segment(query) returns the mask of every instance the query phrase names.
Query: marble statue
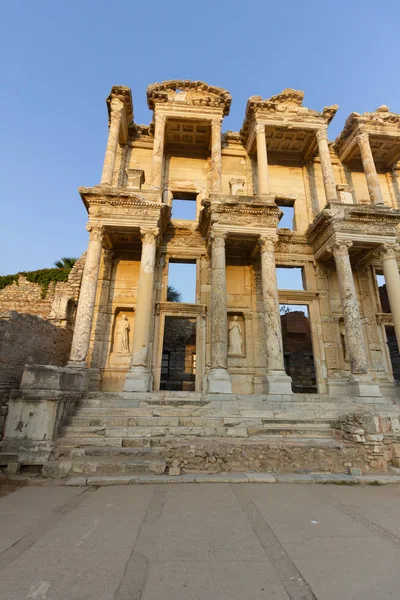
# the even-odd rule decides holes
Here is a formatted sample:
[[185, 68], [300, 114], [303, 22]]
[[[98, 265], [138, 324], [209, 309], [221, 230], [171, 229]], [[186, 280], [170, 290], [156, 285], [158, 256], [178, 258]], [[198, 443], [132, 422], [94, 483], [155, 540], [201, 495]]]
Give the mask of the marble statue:
[[115, 351], [121, 353], [129, 353], [129, 336], [130, 326], [126, 315], [123, 313], [121, 319], [117, 322], [115, 334]]
[[242, 328], [237, 315], [235, 315], [229, 325], [229, 346], [228, 353], [232, 355], [238, 355], [243, 354]]

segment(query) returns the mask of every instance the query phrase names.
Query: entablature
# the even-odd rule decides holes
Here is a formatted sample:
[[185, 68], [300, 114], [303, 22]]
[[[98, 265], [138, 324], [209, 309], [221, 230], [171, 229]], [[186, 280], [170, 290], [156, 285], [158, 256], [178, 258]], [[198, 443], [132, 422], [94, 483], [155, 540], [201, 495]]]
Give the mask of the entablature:
[[360, 161], [360, 152], [357, 140], [357, 136], [363, 133], [368, 134], [371, 149], [376, 166], [381, 169], [390, 169], [400, 158], [400, 115], [395, 113], [390, 112], [388, 106], [384, 105], [379, 107], [374, 112], [366, 112], [362, 114], [355, 112], [351, 113], [347, 119], [343, 129], [334, 142], [334, 148], [342, 162]]
[[265, 100], [260, 96], [252, 96], [248, 101], [244, 121], [240, 132], [243, 142], [249, 153], [253, 150], [256, 128], [261, 125], [265, 131], [267, 150], [274, 153], [293, 154], [305, 160], [312, 158], [315, 153], [317, 146], [316, 132], [323, 127], [326, 128], [338, 109], [337, 105], [325, 107], [322, 113], [307, 108], [302, 105], [304, 92], [287, 88], [282, 93]]
[[316, 260], [324, 260], [330, 257], [329, 248], [335, 242], [353, 242], [349, 253], [358, 261], [360, 255], [379, 245], [395, 243], [398, 233], [398, 228], [400, 224], [400, 211], [381, 205], [348, 205], [337, 202], [328, 204], [319, 214], [306, 231], [306, 235], [310, 244], [313, 248]]
[[151, 110], [155, 109], [157, 105], [168, 104], [169, 106], [194, 107], [201, 111], [206, 107], [219, 108], [224, 116], [229, 114], [230, 107], [232, 98], [229, 92], [222, 88], [213, 86], [201, 81], [179, 80], [170, 80], [159, 83], [152, 84], [147, 87], [147, 97], [148, 105]]

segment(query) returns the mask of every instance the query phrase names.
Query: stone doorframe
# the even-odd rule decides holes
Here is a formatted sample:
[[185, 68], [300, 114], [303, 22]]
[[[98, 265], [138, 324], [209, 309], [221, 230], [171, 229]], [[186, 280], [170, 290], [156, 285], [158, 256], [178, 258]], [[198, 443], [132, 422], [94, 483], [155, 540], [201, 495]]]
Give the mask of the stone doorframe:
[[166, 302], [156, 302], [156, 316], [154, 340], [153, 363], [152, 367], [154, 386], [154, 391], [160, 390], [162, 356], [165, 321], [166, 317], [171, 317], [192, 318], [196, 319], [196, 363], [195, 386], [195, 392], [202, 392], [202, 384], [205, 373], [206, 349], [206, 306], [197, 304]]
[[279, 290], [279, 304], [302, 305], [307, 305], [309, 313], [308, 318], [309, 318], [314, 361], [317, 383], [317, 392], [324, 395], [327, 391], [327, 371], [325, 353], [323, 341], [319, 300], [317, 292], [301, 290]]

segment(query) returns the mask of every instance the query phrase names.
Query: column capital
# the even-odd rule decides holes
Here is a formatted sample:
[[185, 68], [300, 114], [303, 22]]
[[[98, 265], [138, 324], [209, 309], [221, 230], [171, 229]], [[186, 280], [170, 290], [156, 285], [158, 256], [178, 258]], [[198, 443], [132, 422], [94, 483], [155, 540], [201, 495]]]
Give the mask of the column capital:
[[266, 252], [270, 253], [274, 253], [275, 251], [275, 243], [278, 239], [277, 236], [269, 237], [264, 236], [260, 236], [258, 239], [258, 244], [260, 247], [260, 252], [262, 253]]
[[396, 259], [396, 251], [400, 250], [400, 245], [396, 243], [392, 243], [394, 244], [382, 244], [375, 252], [375, 253], [381, 260], [390, 259]]
[[211, 124], [213, 128], [220, 128], [222, 124], [222, 118], [220, 117], [216, 117], [211, 119]]
[[154, 121], [162, 125], [164, 125], [166, 122], [166, 116], [162, 114], [155, 113], [154, 116]]
[[322, 140], [328, 140], [328, 137], [327, 126], [323, 126], [317, 130], [316, 131], [316, 137], [318, 142], [320, 142]]
[[140, 233], [143, 245], [144, 244], [155, 245], [157, 241], [157, 239], [159, 235], [159, 228], [140, 228]]
[[93, 241], [98, 241], [102, 242], [105, 232], [105, 227], [99, 224], [94, 224], [88, 223], [86, 226], [87, 231], [89, 232], [90, 240]]
[[358, 144], [368, 143], [369, 145], [369, 136], [368, 132], [364, 131], [359, 131], [356, 136], [356, 140]]
[[209, 236], [209, 241], [212, 245], [218, 241], [219, 240], [221, 240], [221, 245], [223, 244], [224, 246], [228, 233], [227, 231], [215, 230], [211, 230]]
[[120, 115], [123, 113], [125, 104], [124, 103], [118, 96], [114, 96], [111, 98], [110, 105], [111, 117], [112, 117], [117, 114]]
[[327, 247], [327, 251], [335, 256], [343, 256], [348, 255], [348, 250], [353, 244], [353, 242], [348, 240], [344, 240], [346, 241], [336, 241], [331, 244]]
[[261, 133], [265, 134], [265, 124], [261, 122], [256, 122], [254, 128], [256, 134]]

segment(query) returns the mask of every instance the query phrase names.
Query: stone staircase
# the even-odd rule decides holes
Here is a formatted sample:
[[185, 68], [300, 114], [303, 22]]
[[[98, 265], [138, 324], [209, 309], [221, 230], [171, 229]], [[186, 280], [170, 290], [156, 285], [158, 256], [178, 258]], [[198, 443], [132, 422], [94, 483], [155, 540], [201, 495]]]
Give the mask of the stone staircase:
[[331, 424], [338, 416], [351, 412], [379, 409], [379, 414], [393, 414], [393, 405], [359, 404], [359, 398], [348, 398], [334, 401], [325, 396], [312, 395], [270, 396], [237, 396], [203, 395], [192, 392], [156, 392], [150, 393], [90, 393], [80, 401], [75, 413], [61, 429], [54, 458], [44, 466], [43, 472], [49, 476], [63, 477], [75, 474], [117, 475], [126, 474], [162, 474], [172, 467], [188, 472], [213, 472], [235, 470], [284, 470], [307, 469], [311, 464], [322, 470], [337, 464], [341, 468], [347, 462], [360, 458], [360, 449], [355, 444], [343, 451], [343, 446], [335, 439]]

